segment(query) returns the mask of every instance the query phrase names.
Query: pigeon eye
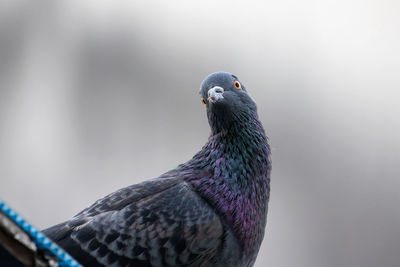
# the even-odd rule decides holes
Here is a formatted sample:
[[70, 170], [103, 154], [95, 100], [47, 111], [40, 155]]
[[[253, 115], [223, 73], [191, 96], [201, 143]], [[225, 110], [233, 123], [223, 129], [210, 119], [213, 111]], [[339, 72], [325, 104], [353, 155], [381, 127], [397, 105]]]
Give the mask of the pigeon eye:
[[239, 90], [241, 89], [241, 85], [236, 79], [236, 82], [235, 80], [233, 84], [236, 89]]
[[206, 100], [203, 98], [201, 98], [201, 100], [204, 106], [206, 106]]

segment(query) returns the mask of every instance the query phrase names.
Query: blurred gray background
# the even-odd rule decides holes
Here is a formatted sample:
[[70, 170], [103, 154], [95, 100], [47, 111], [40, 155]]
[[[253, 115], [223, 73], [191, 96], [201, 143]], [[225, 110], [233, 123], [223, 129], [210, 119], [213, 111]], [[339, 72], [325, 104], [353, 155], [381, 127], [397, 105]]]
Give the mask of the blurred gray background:
[[209, 132], [205, 111], [198, 94], [200, 82], [211, 72], [222, 70], [237, 74], [258, 104], [259, 114], [271, 141], [273, 152], [272, 194], [266, 236], [255, 266], [286, 267], [335, 267], [339, 266], [364, 267], [400, 267], [400, 107], [400, 2], [395, 0], [283, 1], [60, 1], [3, 0], [0, 6], [0, 196], [40, 229], [67, 219], [99, 198], [117, 189], [158, 175], [189, 159], [206, 142]]

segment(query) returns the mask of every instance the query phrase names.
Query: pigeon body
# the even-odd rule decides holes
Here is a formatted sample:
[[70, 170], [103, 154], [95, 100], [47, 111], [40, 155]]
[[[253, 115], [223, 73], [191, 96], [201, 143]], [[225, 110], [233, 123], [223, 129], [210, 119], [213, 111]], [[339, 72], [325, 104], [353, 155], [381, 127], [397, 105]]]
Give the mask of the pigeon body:
[[211, 129], [211, 134], [207, 143], [192, 159], [155, 179], [136, 184], [119, 190], [99, 200], [75, 216], [71, 220], [46, 229], [44, 233], [66, 250], [76, 259], [85, 266], [253, 266], [263, 238], [267, 215], [271, 164], [268, 141], [257, 115], [256, 105], [236, 76], [222, 71], [208, 76], [201, 85], [200, 93], [207, 110], [208, 119]]

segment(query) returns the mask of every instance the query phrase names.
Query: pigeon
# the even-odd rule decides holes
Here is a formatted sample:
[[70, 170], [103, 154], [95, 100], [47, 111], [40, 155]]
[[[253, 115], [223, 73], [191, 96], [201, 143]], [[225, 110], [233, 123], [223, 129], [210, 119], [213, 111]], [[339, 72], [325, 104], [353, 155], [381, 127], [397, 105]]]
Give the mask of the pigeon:
[[270, 187], [271, 157], [269, 142], [258, 116], [256, 104], [243, 85], [235, 75], [225, 72], [215, 72], [206, 77], [200, 87], [201, 101], [205, 107], [211, 132], [207, 142], [193, 158], [156, 178], [123, 188], [102, 198], [67, 221], [44, 230], [46, 235], [69, 253], [84, 266], [253, 266], [262, 242], [266, 225]]

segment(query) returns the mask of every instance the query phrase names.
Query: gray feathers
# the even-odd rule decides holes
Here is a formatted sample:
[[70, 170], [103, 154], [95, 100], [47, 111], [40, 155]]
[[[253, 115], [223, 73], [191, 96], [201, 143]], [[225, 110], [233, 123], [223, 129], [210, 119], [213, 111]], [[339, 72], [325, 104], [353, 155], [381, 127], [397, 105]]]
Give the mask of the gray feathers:
[[[223, 224], [215, 211], [183, 181], [177, 178], [160, 178], [126, 188], [120, 190], [98, 201], [90, 207], [80, 213], [70, 221], [45, 230], [44, 232], [68, 251], [72, 247], [77, 246], [81, 249], [78, 255], [71, 253], [84, 264], [89, 259], [93, 261], [92, 257], [100, 264], [107, 266], [175, 266], [191, 265], [196, 266], [202, 265], [220, 253], [226, 233]], [[88, 265], [94, 264], [89, 261]]]

